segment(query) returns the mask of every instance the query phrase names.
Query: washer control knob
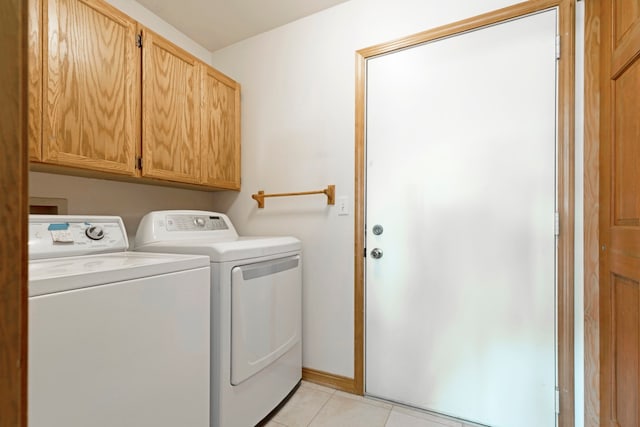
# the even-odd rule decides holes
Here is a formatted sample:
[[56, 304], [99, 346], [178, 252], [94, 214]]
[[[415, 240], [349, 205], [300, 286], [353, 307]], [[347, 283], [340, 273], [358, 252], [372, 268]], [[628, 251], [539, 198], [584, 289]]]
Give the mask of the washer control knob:
[[86, 236], [91, 239], [94, 240], [99, 240], [103, 239], [105, 235], [104, 231], [102, 227], [98, 225], [90, 225], [85, 231]]
[[198, 217], [194, 219], [194, 221], [195, 225], [199, 227], [204, 227], [205, 225], [205, 220], [203, 218], [199, 217]]

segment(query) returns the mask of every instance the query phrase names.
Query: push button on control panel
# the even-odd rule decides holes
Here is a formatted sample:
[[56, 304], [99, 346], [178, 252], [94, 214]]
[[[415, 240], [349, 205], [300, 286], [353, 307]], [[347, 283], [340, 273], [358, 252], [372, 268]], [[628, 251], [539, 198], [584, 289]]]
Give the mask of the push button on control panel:
[[74, 239], [73, 234], [70, 230], [55, 230], [55, 229], [50, 231], [52, 241], [58, 243], [74, 243]]
[[74, 241], [73, 233], [69, 228], [69, 222], [63, 222], [61, 223], [53, 223], [49, 224], [47, 228], [50, 232], [51, 238], [53, 242], [58, 243], [73, 243]]

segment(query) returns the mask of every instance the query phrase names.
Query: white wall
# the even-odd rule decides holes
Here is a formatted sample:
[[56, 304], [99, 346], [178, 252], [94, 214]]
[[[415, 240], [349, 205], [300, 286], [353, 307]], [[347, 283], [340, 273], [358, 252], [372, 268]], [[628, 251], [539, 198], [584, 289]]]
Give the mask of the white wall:
[[304, 366], [349, 377], [353, 377], [353, 216], [337, 216], [335, 208], [327, 208], [321, 197], [279, 200], [268, 199], [264, 210], [259, 211], [249, 195], [261, 189], [269, 193], [319, 189], [328, 184], [336, 184], [337, 196], [348, 196], [351, 205], [354, 197], [354, 159], [355, 51], [367, 47], [516, 3], [509, 0], [488, 0], [483, 2], [422, 0], [353, 0], [216, 52], [211, 56], [214, 66], [235, 77], [242, 84], [243, 138], [243, 191], [230, 206], [228, 213], [240, 231], [246, 234], [294, 234], [304, 242], [303, 335]]
[[[281, 192], [318, 189], [328, 184], [336, 184], [337, 196], [348, 196], [352, 210], [354, 191], [354, 159], [355, 51], [367, 47], [516, 3], [508, 0], [493, 0], [480, 2], [423, 0], [353, 0], [213, 53], [213, 65], [238, 79], [242, 83], [243, 139], [243, 191], [235, 200], [219, 199], [239, 230], [245, 234], [293, 234], [304, 241], [304, 257], [303, 352], [304, 366], [349, 377], [353, 377], [353, 216], [337, 216], [336, 209], [327, 207], [321, 197], [290, 199], [267, 199], [265, 210], [258, 210], [250, 194], [261, 189], [267, 192]], [[579, 327], [576, 337], [576, 370], [581, 369], [582, 333]], [[582, 250], [576, 247], [576, 271], [582, 272]], [[582, 383], [578, 383], [576, 403], [581, 406]], [[582, 292], [576, 292], [576, 307], [582, 307]], [[576, 324], [582, 325], [582, 310], [576, 310]], [[578, 208], [576, 228], [582, 228], [581, 212]], [[576, 289], [582, 289], [581, 276], [576, 275]], [[583, 199], [578, 179], [576, 200]], [[581, 152], [582, 136], [578, 134], [577, 153]], [[578, 413], [577, 426], [583, 420]]]

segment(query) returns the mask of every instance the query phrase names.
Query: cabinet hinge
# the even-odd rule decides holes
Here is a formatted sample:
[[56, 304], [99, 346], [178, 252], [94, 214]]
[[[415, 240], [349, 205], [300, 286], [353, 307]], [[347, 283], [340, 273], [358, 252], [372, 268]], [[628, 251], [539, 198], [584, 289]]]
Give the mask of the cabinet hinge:
[[556, 59], [560, 59], [561, 51], [561, 37], [560, 35], [556, 35], [556, 44], [555, 48], [556, 52]]
[[142, 157], [136, 157], [136, 168], [140, 170], [142, 170]]
[[556, 386], [555, 391], [555, 410], [556, 414], [560, 415], [560, 392], [558, 388]]
[[139, 32], [136, 36], [136, 45], [138, 48], [142, 48], [142, 34], [140, 33]]
[[554, 215], [554, 232], [555, 236], [559, 236], [560, 232], [560, 217], [559, 212], [555, 212]]

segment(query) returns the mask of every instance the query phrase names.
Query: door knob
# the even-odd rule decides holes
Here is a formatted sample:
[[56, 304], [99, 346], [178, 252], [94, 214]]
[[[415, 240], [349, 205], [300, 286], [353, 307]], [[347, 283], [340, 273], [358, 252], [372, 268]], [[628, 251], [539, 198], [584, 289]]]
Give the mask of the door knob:
[[382, 250], [378, 248], [374, 248], [371, 252], [371, 257], [375, 259], [379, 259], [382, 258], [383, 254], [383, 252]]

